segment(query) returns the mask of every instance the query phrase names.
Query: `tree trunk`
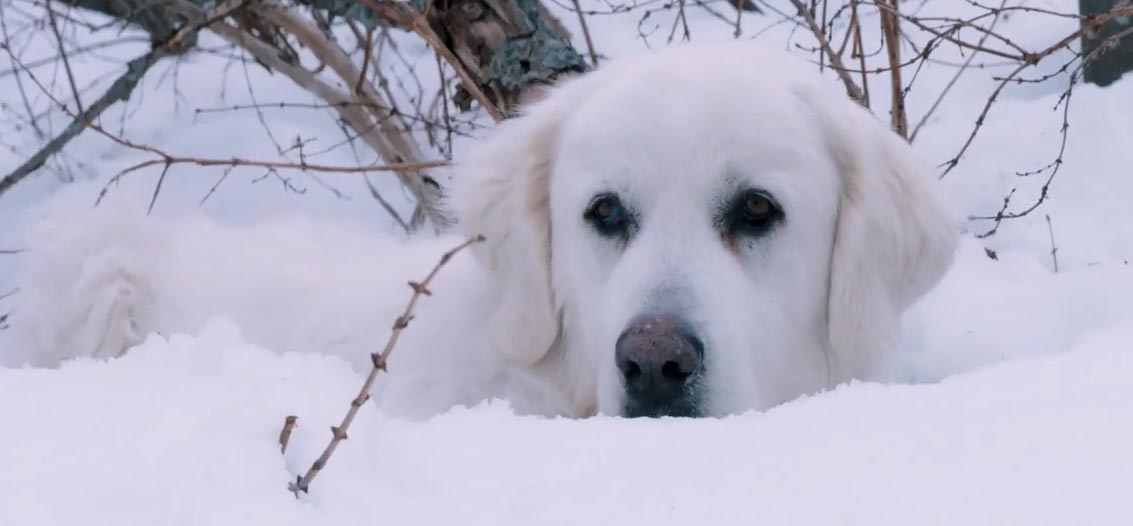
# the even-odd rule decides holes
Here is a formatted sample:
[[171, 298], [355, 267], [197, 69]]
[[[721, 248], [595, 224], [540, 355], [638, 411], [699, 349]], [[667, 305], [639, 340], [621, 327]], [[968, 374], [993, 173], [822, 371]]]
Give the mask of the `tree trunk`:
[[[1084, 70], [1084, 81], [1101, 86], [1106, 86], [1116, 81], [1125, 73], [1133, 70], [1133, 17], [1119, 17], [1107, 23], [1096, 33], [1086, 32], [1082, 38], [1082, 52], [1087, 61]], [[1126, 2], [1125, 0], [1079, 0], [1080, 12], [1084, 16], [1103, 14]], [[1122, 32], [1127, 33], [1119, 37], [1117, 35]], [[1109, 49], [1098, 49], [1106, 45]]]
[[[509, 115], [524, 98], [528, 89], [552, 82], [561, 75], [585, 71], [587, 67], [584, 58], [571, 46], [568, 33], [538, 0], [411, 0], [408, 4], [426, 15], [430, 25], [473, 76], [479, 86], [500, 109]], [[65, 0], [70, 6], [93, 10], [141, 27], [148, 32], [155, 43], [165, 39], [186, 20], [164, 3], [147, 0]], [[392, 23], [380, 18], [363, 3], [351, 0], [293, 0], [297, 4], [320, 11], [327, 19], [346, 18], [368, 27]], [[244, 27], [261, 38], [274, 38], [273, 31], [259, 26], [251, 16], [237, 16]], [[462, 110], [470, 110], [473, 99], [460, 87], [453, 99]], [[201, 6], [210, 3], [205, 0], [190, 0]], [[391, 0], [376, 0], [383, 4]]]

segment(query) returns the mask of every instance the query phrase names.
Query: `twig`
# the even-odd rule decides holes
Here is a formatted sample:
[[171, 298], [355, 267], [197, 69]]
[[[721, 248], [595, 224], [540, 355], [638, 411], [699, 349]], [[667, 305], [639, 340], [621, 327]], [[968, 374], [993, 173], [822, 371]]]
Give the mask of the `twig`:
[[147, 71], [163, 57], [200, 29], [226, 16], [232, 11], [240, 7], [240, 2], [228, 1], [214, 9], [204, 13], [199, 23], [186, 25], [150, 51], [130, 61], [127, 65], [127, 70], [90, 106], [76, 115], [68, 110], [66, 106], [51, 97], [50, 93], [16, 57], [13, 51], [4, 43], [0, 43], [0, 49], [7, 51], [12, 61], [40, 86], [41, 90], [74, 119], [66, 129], [15, 170], [0, 180], [0, 196], [44, 164], [49, 157], [59, 151], [76, 136], [96, 121], [103, 112], [115, 103], [128, 98]]
[[[70, 123], [63, 131], [12, 172], [0, 180], [0, 196], [43, 165], [48, 158], [62, 150], [64, 146], [83, 131], [107, 109], [117, 102], [128, 98], [143, 76], [164, 54], [160, 49], [156, 49], [128, 62], [126, 71], [108, 88], [106, 92]], [[6, 49], [11, 56], [12, 51], [0, 43], [0, 48]]]
[[288, 487], [298, 498], [300, 492], [307, 493], [311, 483], [318, 474], [324, 468], [341, 441], [348, 438], [347, 432], [359, 409], [370, 397], [370, 390], [379, 372], [386, 370], [388, 358], [392, 352], [402, 332], [409, 324], [413, 317], [414, 308], [422, 295], [431, 295], [428, 286], [444, 265], [448, 263], [457, 253], [471, 245], [485, 240], [484, 236], [478, 234], [443, 254], [435, 266], [421, 282], [408, 282], [413, 292], [410, 299], [402, 313], [394, 323], [389, 337], [382, 350], [371, 354], [372, 367], [357, 396], [353, 399], [347, 412], [340, 424], [331, 428], [332, 438], [322, 453], [314, 462], [305, 474], [296, 478]]
[[[368, 177], [364, 175], [363, 179], [367, 186], [371, 195], [379, 204], [395, 221], [406, 233], [412, 233], [413, 229], [401, 216], [388, 201], [387, 202]], [[418, 205], [417, 210], [421, 209]]]
[[[127, 45], [140, 42], [150, 42], [148, 38], [135, 37], [133, 38], [114, 38], [85, 45], [74, 47], [64, 51], [71, 57], [74, 58], [78, 55], [90, 53], [103, 48], [123, 45]], [[31, 69], [40, 67], [51, 64], [60, 59], [62, 52], [60, 54], [31, 60], [24, 63], [27, 68]], [[2, 79], [23, 71], [19, 69], [9, 69], [5, 70], [0, 70], [0, 79]]]
[[[1040, 169], [1016, 174], [1021, 177], [1029, 177], [1046, 172], [1048, 174], [1040, 189], [1037, 199], [1026, 208], [1017, 212], [1007, 212], [1014, 189], [1008, 194], [1001, 209], [993, 216], [974, 216], [969, 218], [976, 220], [993, 220], [993, 226], [987, 231], [975, 236], [982, 239], [995, 235], [1004, 220], [1025, 217], [1040, 207], [1050, 195], [1050, 187], [1064, 163], [1063, 159], [1066, 149], [1068, 138], [1070, 104], [1076, 82], [1085, 67], [1091, 62], [1111, 47], [1104, 42], [1082, 58], [1075, 69], [1070, 75], [1067, 89], [1063, 92], [1054, 108], [1062, 107], [1062, 124], [1059, 130], [1060, 142], [1058, 153], [1053, 161]], [[1128, 28], [1109, 36], [1105, 42], [1114, 42], [1133, 33], [1133, 28]]]
[[[964, 42], [932, 29], [921, 21], [911, 17], [902, 17], [918, 27], [938, 37], [970, 49], [1017, 61], [1019, 65], [1006, 76], [1002, 78], [985, 103], [968, 138], [954, 157], [942, 164], [945, 168], [939, 177], [944, 178], [958, 165], [960, 160], [970, 147], [979, 132], [988, 113], [998, 96], [1010, 82], [1021, 83], [1017, 77], [1026, 69], [1037, 65], [1040, 61], [1066, 47], [1080, 38], [1083, 34], [1096, 33], [1103, 25], [1116, 18], [1133, 15], [1133, 6], [1122, 6], [1118, 5], [1105, 14], [1078, 17], [1081, 21], [1079, 28], [1053, 44], [1037, 52], [1028, 52], [1023, 50], [1017, 55], [987, 48], [983, 46]], [[973, 25], [969, 26], [984, 33], [991, 33], [986, 29]], [[888, 6], [877, 5], [879, 9], [888, 9]]]
[[1051, 246], [1051, 253], [1053, 264], [1054, 273], [1059, 273], [1059, 267], [1057, 255], [1058, 249], [1054, 237], [1051, 219], [1049, 214], [1045, 214], [1045, 218], [1047, 223]]
[[[230, 169], [239, 166], [265, 168], [272, 171], [284, 169], [293, 170], [332, 173], [400, 172], [441, 167], [449, 165], [449, 161], [430, 161], [418, 163], [397, 163], [354, 166], [343, 166], [288, 162], [255, 160], [239, 158], [221, 159], [170, 156], [159, 151], [151, 150], [163, 157], [159, 159], [153, 159], [133, 165], [119, 172], [108, 180], [99, 193], [96, 204], [100, 203], [111, 187], [120, 181], [124, 176], [150, 166], [163, 165], [163, 170], [150, 204], [151, 210], [169, 166], [176, 164], [191, 164], [204, 167], [215, 166], [224, 166]], [[229, 173], [226, 171], [201, 202], [203, 204]]]
[[203, 206], [207, 201], [216, 191], [222, 183], [226, 180], [229, 175], [235, 168], [235, 166], [227, 167], [222, 174], [210, 188], [208, 192], [206, 193], [198, 204], [198, 207]]
[[[345, 122], [361, 134], [364, 141], [383, 158], [394, 163], [421, 163], [425, 157], [420, 151], [415, 139], [403, 130], [407, 128], [399, 117], [381, 97], [370, 83], [364, 82], [358, 85], [361, 90], [358, 94], [344, 93], [307, 70], [279, 59], [277, 51], [255, 39], [245, 39], [236, 29], [220, 23], [213, 29], [223, 38], [243, 47], [262, 61], [286, 75], [298, 84], [333, 105]], [[347, 53], [335, 42], [329, 39], [313, 24], [283, 6], [273, 6], [262, 11], [263, 16], [281, 28], [289, 31], [332, 69], [347, 87], [353, 85], [362, 74]], [[394, 171], [395, 176], [411, 192], [437, 229], [443, 228], [449, 222], [438, 206], [439, 195], [426, 183], [427, 175], [418, 171]], [[360, 97], [365, 105], [343, 106], [338, 103], [353, 101], [357, 102]], [[179, 0], [190, 5], [186, 0]]]
[[124, 172], [130, 172], [140, 169], [161, 164], [192, 164], [203, 167], [216, 166], [244, 166], [274, 169], [283, 169], [329, 173], [356, 173], [419, 170], [448, 166], [450, 161], [441, 160], [416, 163], [397, 163], [377, 164], [353, 166], [349, 165], [328, 165], [302, 162], [270, 161], [239, 158], [235, 157], [226, 159], [211, 158], [184, 157], [161, 154], [164, 158], [145, 161], [127, 168]]
[[[909, 137], [910, 142], [914, 141], [922, 128], [928, 121], [938, 108], [944, 99], [960, 78], [970, 66], [979, 53], [977, 52], [972, 52], [950, 80], [929, 109], [921, 118], [912, 131]], [[1001, 4], [996, 13], [996, 15], [988, 26], [988, 31], [982, 35], [977, 45], [982, 48], [986, 41], [990, 36], [996, 25], [1002, 18], [1000, 15], [1002, 9], [1006, 6], [1007, 0], [1001, 0]]]
[[371, 28], [366, 31], [363, 45], [363, 58], [358, 77], [354, 85], [352, 92], [357, 95], [363, 94], [362, 88], [363, 84], [366, 80], [366, 76], [371, 60], [373, 48], [373, 41], [374, 29]]
[[897, 13], [898, 5], [896, 0], [888, 0], [891, 10], [882, 10], [880, 14], [880, 20], [890, 68], [891, 90], [891, 128], [903, 138], [908, 138], [908, 122], [906, 114], [901, 75], [899, 20]]
[[457, 74], [462, 87], [477, 100], [488, 114], [496, 121], [504, 120], [504, 114], [489, 98], [479, 86], [475, 80], [456, 56], [444, 43], [440, 36], [432, 29], [424, 15], [402, 0], [390, 1], [362, 0], [360, 2], [380, 17], [388, 19], [402, 26], [410, 28], [428, 43], [445, 61]]
[[442, 113], [444, 121], [443, 127], [445, 132], [446, 146], [445, 157], [451, 159], [453, 155], [453, 127], [449, 107], [450, 103], [447, 90], [447, 84], [442, 61], [438, 53], [434, 55], [438, 73], [439, 88], [442, 100], [441, 101]]
[[291, 415], [285, 417], [285, 422], [281, 431], [278, 439], [280, 446], [281, 454], [285, 453], [292, 433], [297, 424], [297, 416]]
[[79, 91], [76, 85], [69, 58], [51, 1], [47, 0], [45, 7], [48, 14], [49, 23], [56, 41], [67, 78], [77, 108], [79, 113], [83, 113], [83, 108]]
[[591, 60], [592, 66], [597, 67], [599, 63], [599, 60], [590, 33], [584, 11], [581, 9], [579, 0], [572, 0], [573, 6], [578, 18], [587, 48], [588, 54]]
[[[3, 42], [0, 42], [0, 49], [6, 50], [10, 56], [10, 60], [13, 65], [12, 70], [16, 72], [14, 79], [23, 104], [28, 116], [31, 128], [35, 131], [37, 138], [44, 138], [46, 135], [40, 127], [37, 119], [33, 117], [35, 113], [32, 108], [22, 81], [21, 77], [18, 73], [20, 69], [15, 53], [9, 47], [13, 41], [8, 29], [7, 20], [7, 13], [5, 7], [9, 3], [5, 1], [0, 1], [0, 33], [3, 37]], [[0, 179], [0, 184], [4, 181]]]
[[[49, 90], [39, 82], [35, 75], [28, 72], [29, 78], [38, 85], [48, 99], [59, 106], [61, 110], [77, 122], [122, 146], [156, 155], [158, 159], [147, 160], [128, 167], [109, 179], [102, 189], [97, 199], [96, 204], [104, 198], [110, 187], [128, 174], [147, 167], [160, 164], [164, 166], [162, 177], [172, 164], [193, 164], [199, 166], [246, 166], [266, 168], [270, 170], [284, 169], [336, 173], [397, 172], [414, 171], [445, 166], [449, 165], [448, 161], [428, 161], [409, 163], [394, 163], [357, 166], [341, 166], [316, 164], [305, 162], [266, 161], [246, 159], [234, 157], [224, 159], [175, 156], [153, 146], [136, 143], [111, 133], [101, 126], [74, 113], [51, 94]], [[160, 179], [150, 204], [151, 210], [161, 186]], [[5, 180], [0, 180], [0, 193], [4, 187]]]
[[849, 71], [842, 62], [841, 57], [834, 52], [828, 41], [823, 35], [823, 31], [801, 0], [790, 0], [796, 9], [818, 41], [824, 52], [830, 57], [830, 61], [844, 86], [848, 96], [853, 100], [868, 108], [868, 103], [865, 101], [862, 90], [857, 86], [849, 75]]
[[870, 94], [866, 64], [866, 55], [862, 39], [860, 19], [858, 12], [858, 0], [851, 0], [850, 6], [851, 10], [850, 30], [853, 40], [851, 58], [856, 56], [859, 61], [862, 90], [863, 94], [862, 99], [862, 103], [867, 109], [870, 108]]
[[147, 215], [151, 214], [168, 172], [173, 163], [166, 161], [154, 189], [152, 196], [147, 209]]
[[[742, 33], [742, 29], [741, 25], [742, 21], [743, 8], [745, 0], [735, 0], [734, 7], [736, 11], [736, 14], [733, 26], [733, 38], [738, 38]], [[577, 5], [577, 0], [575, 0], [575, 1]]]

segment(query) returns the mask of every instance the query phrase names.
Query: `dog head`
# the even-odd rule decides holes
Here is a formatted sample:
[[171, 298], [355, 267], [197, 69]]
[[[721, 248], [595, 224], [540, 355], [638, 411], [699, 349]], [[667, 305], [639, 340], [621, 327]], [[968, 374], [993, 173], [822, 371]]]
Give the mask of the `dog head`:
[[784, 53], [733, 43], [679, 47], [617, 62], [562, 84], [520, 117], [502, 124], [457, 171], [453, 196], [463, 229], [489, 238], [475, 254], [496, 285], [497, 296], [489, 329], [496, 349], [525, 367], [550, 367], [565, 377], [563, 383], [580, 405], [593, 404], [601, 413], [640, 416], [717, 415], [770, 406], [850, 378], [868, 378], [898, 337], [901, 313], [939, 279], [952, 260], [958, 226], [909, 146], [820, 77], [811, 66]]

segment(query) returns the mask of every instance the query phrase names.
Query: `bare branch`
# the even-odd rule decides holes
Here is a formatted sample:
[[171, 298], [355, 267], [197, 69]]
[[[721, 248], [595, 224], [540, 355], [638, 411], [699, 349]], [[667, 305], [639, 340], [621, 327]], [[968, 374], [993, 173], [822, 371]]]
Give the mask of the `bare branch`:
[[391, 20], [400, 25], [410, 28], [429, 44], [457, 74], [462, 87], [477, 100], [487, 113], [496, 121], [503, 120], [504, 115], [494, 103], [490, 100], [457, 57], [452, 53], [442, 40], [430, 26], [424, 15], [402, 0], [387, 1], [367, 0], [360, 0], [362, 4], [371, 10], [380, 17]]
[[448, 261], [462, 250], [475, 243], [483, 242], [485, 238], [479, 234], [443, 254], [435, 266], [421, 282], [408, 282], [413, 292], [409, 301], [402, 313], [394, 322], [389, 338], [382, 350], [371, 355], [372, 367], [357, 396], [353, 399], [347, 412], [340, 424], [332, 428], [332, 438], [322, 453], [314, 462], [307, 472], [288, 485], [290, 489], [297, 497], [300, 492], [307, 493], [311, 483], [326, 465], [341, 441], [347, 439], [347, 433], [360, 407], [368, 401], [373, 383], [380, 372], [387, 369], [387, 360], [393, 351], [402, 332], [409, 324], [413, 317], [414, 308], [422, 295], [432, 295], [428, 288], [434, 278]]
[[883, 10], [880, 17], [882, 32], [885, 43], [890, 69], [891, 91], [891, 129], [902, 137], [908, 139], [908, 123], [906, 113], [901, 72], [899, 22], [897, 14], [898, 5], [896, 0], [878, 0], [883, 2], [888, 1], [892, 10]]
[[[126, 100], [149, 69], [172, 50], [178, 47], [183, 40], [193, 35], [202, 28], [215, 22], [240, 6], [239, 2], [229, 0], [212, 10], [202, 13], [202, 22], [185, 26], [176, 32], [167, 40], [141, 56], [130, 61], [125, 72], [90, 106], [76, 115], [68, 110], [65, 105], [55, 100], [56, 104], [73, 117], [71, 124], [58, 135], [15, 170], [0, 180], [0, 196], [43, 165], [49, 157], [59, 152], [74, 138], [99, 118], [104, 111], [120, 100]], [[6, 43], [0, 43], [0, 48], [6, 51], [14, 64], [36, 82], [44, 93], [51, 97], [50, 93], [20, 61]]]
[[851, 99], [868, 108], [868, 103], [865, 99], [862, 90], [857, 86], [849, 75], [849, 71], [843, 63], [840, 56], [833, 51], [828, 40], [824, 36], [823, 31], [809, 11], [806, 5], [800, 0], [790, 0], [817, 40], [823, 50], [829, 58], [831, 63], [834, 67], [836, 73], [843, 84], [848, 95]]
[[[591, 61], [592, 66], [598, 67], [599, 61], [590, 33], [585, 14], [580, 6], [579, 0], [572, 0], [573, 6], [579, 20], [580, 25]], [[739, 19], [737, 14], [737, 32]]]
[[[912, 130], [909, 140], [914, 141], [922, 128], [936, 111], [944, 99], [959, 79], [968, 69], [978, 54], [978, 52], [972, 52], [946, 85], [932, 105]], [[982, 47], [1001, 18], [1000, 14], [1006, 5], [1007, 0], [1001, 0], [999, 10], [988, 27], [988, 31], [981, 36], [978, 45]]]
[[1050, 252], [1052, 259], [1054, 273], [1059, 273], [1059, 265], [1057, 256], [1058, 250], [1054, 237], [1052, 223], [1050, 215], [1046, 213], [1045, 218], [1047, 223], [1049, 236], [1051, 245], [1051, 250]]
[[53, 32], [71, 91], [77, 108], [79, 113], [83, 113], [83, 108], [79, 91], [76, 86], [73, 72], [70, 64], [70, 60], [66, 50], [64, 41], [60, 30], [55, 12], [51, 4], [51, 0], [47, 0], [45, 8], [48, 14], [49, 24]]

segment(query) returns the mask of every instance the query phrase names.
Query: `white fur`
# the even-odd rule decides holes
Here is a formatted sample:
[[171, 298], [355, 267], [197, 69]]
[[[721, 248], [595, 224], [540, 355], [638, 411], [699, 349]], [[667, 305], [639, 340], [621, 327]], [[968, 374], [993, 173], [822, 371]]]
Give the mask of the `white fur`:
[[[492, 397], [505, 397], [521, 412], [575, 416], [618, 412], [623, 400], [613, 357], [614, 341], [632, 317], [660, 309], [677, 312], [705, 342], [704, 415], [765, 408], [852, 378], [876, 378], [898, 335], [901, 312], [937, 282], [952, 260], [957, 224], [910, 147], [802, 62], [780, 52], [734, 43], [683, 46], [611, 63], [596, 71], [562, 83], [520, 117], [502, 124], [457, 170], [452, 194], [463, 234], [483, 233], [489, 240], [444, 270], [400, 344], [377, 395], [385, 407], [400, 414], [425, 415]], [[49, 366], [72, 356], [115, 357], [150, 332], [193, 331], [213, 315], [232, 318], [252, 342], [283, 350], [307, 350], [342, 355], [364, 369], [409, 293], [405, 281], [419, 278], [457, 238], [399, 243], [343, 228], [295, 221], [226, 228], [197, 218], [164, 224], [105, 210], [77, 219], [46, 220], [30, 259], [7, 361]], [[740, 187], [758, 187], [775, 195], [787, 217], [767, 238], [727, 244], [710, 220], [720, 200]], [[624, 247], [599, 237], [581, 218], [590, 198], [605, 190], [631, 198], [640, 213], [640, 229]]]

